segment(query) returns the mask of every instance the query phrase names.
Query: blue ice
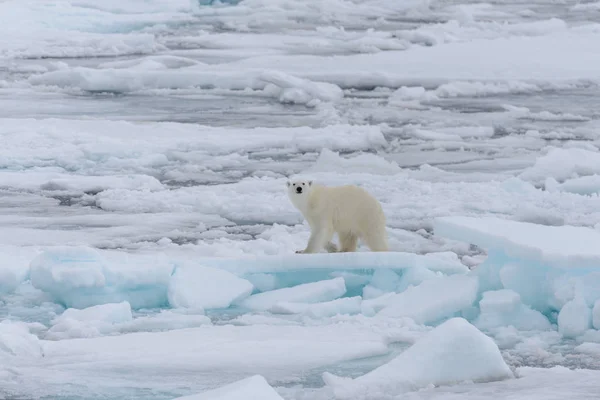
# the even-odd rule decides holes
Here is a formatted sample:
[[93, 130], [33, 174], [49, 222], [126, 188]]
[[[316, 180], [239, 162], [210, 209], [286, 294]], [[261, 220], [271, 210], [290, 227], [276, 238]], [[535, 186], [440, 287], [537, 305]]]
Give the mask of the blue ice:
[[73, 308], [84, 308], [102, 304], [128, 302], [133, 309], [178, 308], [224, 312], [268, 312], [276, 314], [309, 314], [314, 317], [361, 313], [368, 317], [407, 317], [420, 324], [436, 325], [451, 317], [464, 317], [483, 330], [511, 325], [520, 330], [557, 330], [567, 337], [576, 337], [593, 328], [600, 329], [600, 233], [592, 229], [566, 226], [547, 226], [490, 218], [445, 217], [435, 222], [436, 234], [482, 247], [488, 250], [488, 259], [471, 271], [452, 252], [422, 255], [398, 252], [373, 253], [369, 252], [302, 255], [296, 254], [239, 258], [203, 258], [189, 260], [101, 251], [85, 247], [52, 247], [30, 262], [31, 285], [50, 295], [56, 303]]

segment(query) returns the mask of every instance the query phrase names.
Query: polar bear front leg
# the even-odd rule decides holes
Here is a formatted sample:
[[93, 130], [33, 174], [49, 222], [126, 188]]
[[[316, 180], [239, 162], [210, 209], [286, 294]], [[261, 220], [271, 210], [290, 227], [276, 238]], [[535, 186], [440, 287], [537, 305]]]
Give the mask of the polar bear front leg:
[[296, 253], [316, 253], [318, 252], [331, 242], [333, 235], [333, 230], [329, 227], [325, 226], [319, 225], [315, 226], [312, 230], [306, 249], [298, 251]]

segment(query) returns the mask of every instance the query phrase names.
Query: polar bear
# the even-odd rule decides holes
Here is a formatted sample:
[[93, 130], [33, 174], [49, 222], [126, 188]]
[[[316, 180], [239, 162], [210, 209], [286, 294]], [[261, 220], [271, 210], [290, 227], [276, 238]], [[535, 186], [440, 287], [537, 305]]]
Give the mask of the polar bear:
[[364, 241], [371, 251], [388, 251], [385, 215], [379, 201], [362, 188], [352, 185], [329, 187], [313, 184], [312, 180], [287, 181], [288, 195], [293, 205], [301, 212], [311, 228], [311, 234], [306, 249], [297, 251], [297, 253], [315, 253], [324, 248], [329, 252], [338, 252], [337, 246], [331, 242], [334, 232], [338, 234], [340, 245], [340, 252], [355, 252], [359, 238]]

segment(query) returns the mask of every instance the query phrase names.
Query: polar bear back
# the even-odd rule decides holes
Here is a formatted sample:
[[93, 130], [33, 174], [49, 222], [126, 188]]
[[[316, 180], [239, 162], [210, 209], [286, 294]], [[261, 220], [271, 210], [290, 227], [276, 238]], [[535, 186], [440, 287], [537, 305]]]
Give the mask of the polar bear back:
[[348, 185], [333, 187], [316, 186], [311, 189], [306, 217], [310, 225], [331, 224], [334, 231], [352, 233], [360, 236], [367, 235], [373, 230], [385, 226], [385, 216], [380, 203], [364, 189], [353, 185]]

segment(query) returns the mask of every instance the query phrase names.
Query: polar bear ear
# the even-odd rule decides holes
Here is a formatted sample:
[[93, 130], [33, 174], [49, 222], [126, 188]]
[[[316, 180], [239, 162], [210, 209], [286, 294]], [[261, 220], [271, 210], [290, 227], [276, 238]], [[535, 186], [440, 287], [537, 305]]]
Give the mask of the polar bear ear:
[[309, 182], [308, 180], [308, 185], [311, 186], [312, 186], [313, 181], [311, 179]]
[[289, 181], [287, 181], [287, 186], [290, 187], [291, 186], [291, 182]]

